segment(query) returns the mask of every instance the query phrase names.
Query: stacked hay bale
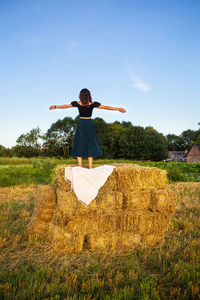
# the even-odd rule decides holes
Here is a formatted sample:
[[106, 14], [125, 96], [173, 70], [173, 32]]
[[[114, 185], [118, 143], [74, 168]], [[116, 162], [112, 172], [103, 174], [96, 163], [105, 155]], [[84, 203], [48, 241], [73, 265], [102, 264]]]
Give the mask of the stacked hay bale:
[[[70, 184], [64, 180], [64, 167], [58, 167], [53, 185], [56, 198], [56, 204], [52, 218], [48, 225], [48, 237], [55, 251], [74, 252], [80, 252], [84, 250], [96, 251], [97, 250], [129, 250], [134, 248], [139, 245], [146, 246], [153, 246], [160, 242], [169, 226], [170, 218], [175, 209], [176, 195], [174, 191], [167, 189], [167, 180], [166, 171], [155, 168], [145, 167], [132, 164], [118, 164], [101, 189], [96, 197], [87, 208], [78, 201], [76, 196], [70, 188]], [[37, 210], [32, 226], [36, 234], [39, 220], [40, 212], [49, 202], [45, 201]], [[49, 191], [50, 198], [53, 199], [52, 192]], [[36, 227], [33, 226], [37, 223]]]
[[49, 186], [40, 186], [35, 191], [33, 195], [35, 200], [35, 202], [34, 213], [31, 221], [28, 226], [29, 238], [31, 241], [33, 236], [40, 238], [46, 237], [49, 227], [49, 223], [52, 219], [55, 210], [56, 204], [56, 196], [53, 187]]

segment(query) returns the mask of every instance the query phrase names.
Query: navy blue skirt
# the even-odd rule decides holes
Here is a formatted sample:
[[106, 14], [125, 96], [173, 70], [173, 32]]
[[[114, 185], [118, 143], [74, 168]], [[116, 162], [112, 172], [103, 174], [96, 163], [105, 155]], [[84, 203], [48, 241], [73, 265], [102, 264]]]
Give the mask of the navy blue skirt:
[[94, 125], [91, 119], [80, 119], [77, 125], [77, 126], [74, 139], [73, 147], [71, 153], [72, 156], [81, 157], [93, 157], [102, 156], [102, 151], [99, 144], [96, 134]]

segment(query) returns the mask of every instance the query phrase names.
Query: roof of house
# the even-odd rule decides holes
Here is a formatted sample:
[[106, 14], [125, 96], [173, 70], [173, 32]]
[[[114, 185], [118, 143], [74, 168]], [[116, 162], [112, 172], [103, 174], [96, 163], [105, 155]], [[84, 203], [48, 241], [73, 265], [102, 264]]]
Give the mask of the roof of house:
[[184, 151], [168, 151], [168, 154], [172, 154], [183, 155], [185, 154], [186, 156], [186, 152]]
[[189, 155], [192, 149], [195, 148], [200, 152], [200, 143], [194, 143], [188, 154]]
[[194, 143], [192, 147], [197, 147], [200, 151], [200, 143]]

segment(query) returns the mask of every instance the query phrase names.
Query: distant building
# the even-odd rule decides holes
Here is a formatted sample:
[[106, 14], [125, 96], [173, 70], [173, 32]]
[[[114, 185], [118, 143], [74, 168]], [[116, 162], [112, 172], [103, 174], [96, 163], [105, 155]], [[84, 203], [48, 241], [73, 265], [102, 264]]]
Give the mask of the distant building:
[[183, 151], [168, 151], [168, 160], [180, 162], [186, 162], [187, 160], [187, 150]]
[[194, 145], [193, 143], [193, 145], [187, 156], [187, 162], [196, 163], [200, 162], [200, 144], [195, 143]]

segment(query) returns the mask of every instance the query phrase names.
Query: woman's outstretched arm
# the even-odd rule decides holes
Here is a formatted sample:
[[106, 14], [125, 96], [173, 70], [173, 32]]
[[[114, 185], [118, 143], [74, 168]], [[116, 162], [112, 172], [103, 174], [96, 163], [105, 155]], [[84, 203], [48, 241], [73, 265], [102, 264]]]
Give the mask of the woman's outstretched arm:
[[62, 109], [74, 107], [70, 104], [65, 104], [67, 105], [53, 105], [48, 108], [51, 110], [61, 108]]
[[121, 112], [124, 113], [127, 111], [123, 108], [111, 107], [112, 106], [99, 105], [101, 106], [96, 107], [100, 109], [112, 110], [116, 110]]

